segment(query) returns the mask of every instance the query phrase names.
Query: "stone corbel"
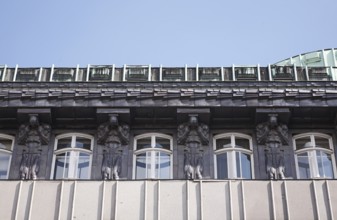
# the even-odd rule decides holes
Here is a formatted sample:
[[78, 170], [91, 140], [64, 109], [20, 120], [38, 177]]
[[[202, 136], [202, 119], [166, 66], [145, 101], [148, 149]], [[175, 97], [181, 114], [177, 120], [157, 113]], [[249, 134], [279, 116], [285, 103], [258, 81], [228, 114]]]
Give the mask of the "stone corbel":
[[103, 147], [103, 159], [101, 171], [102, 173], [102, 179], [106, 180], [109, 179], [115, 179], [115, 180], [119, 179], [120, 170], [121, 170], [122, 155], [123, 151], [123, 147], [129, 143], [129, 126], [126, 124], [119, 123], [118, 114], [109, 114], [108, 121], [100, 125], [97, 130], [97, 143]]
[[199, 123], [197, 114], [189, 114], [189, 118], [188, 122], [183, 123], [178, 126], [178, 144], [184, 145], [184, 168], [185, 174], [187, 179], [202, 179], [203, 163], [203, 145], [208, 145], [209, 141], [209, 127], [205, 124]]
[[286, 146], [289, 145], [288, 132], [288, 127], [283, 124], [278, 122], [278, 114], [268, 114], [268, 121], [258, 124], [256, 128], [257, 141], [259, 145], [265, 146], [266, 167], [266, 171], [270, 179], [284, 179], [285, 177], [284, 173], [285, 171], [284, 159], [282, 145]]
[[29, 122], [21, 125], [19, 128], [18, 137], [18, 143], [25, 146], [23, 151], [21, 163], [20, 168], [20, 176], [22, 180], [33, 180], [37, 179], [38, 171], [39, 173], [41, 150], [42, 152], [42, 145], [48, 145], [51, 131], [50, 125], [44, 124], [40, 124], [39, 119], [39, 114], [29, 114]]

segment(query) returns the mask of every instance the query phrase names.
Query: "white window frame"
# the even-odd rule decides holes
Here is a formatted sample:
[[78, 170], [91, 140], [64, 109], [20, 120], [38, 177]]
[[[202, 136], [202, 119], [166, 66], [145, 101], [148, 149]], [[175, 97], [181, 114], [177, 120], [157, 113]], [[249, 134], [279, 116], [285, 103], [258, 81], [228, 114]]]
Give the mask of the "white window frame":
[[[74, 167], [75, 163], [74, 161], [76, 156], [72, 155], [76, 152], [89, 154], [89, 169], [88, 178], [89, 180], [91, 176], [92, 160], [92, 153], [94, 141], [94, 137], [90, 135], [81, 133], [65, 133], [67, 134], [62, 134], [55, 137], [54, 150], [52, 164], [52, 168], [50, 178], [54, 179], [55, 166], [56, 156], [63, 153], [70, 152], [69, 161], [69, 166], [68, 177], [61, 178], [64, 179], [77, 179], [77, 172], [76, 167]], [[76, 148], [76, 139], [77, 137], [90, 139], [91, 143], [91, 145], [90, 150], [83, 149], [79, 148]], [[69, 138], [70, 137], [71, 139], [71, 147], [57, 150], [58, 140], [61, 139], [65, 138]], [[72, 176], [70, 175], [72, 173], [76, 176]]]
[[[166, 153], [170, 155], [170, 175], [169, 179], [172, 179], [173, 175], [173, 140], [172, 136], [160, 133], [145, 133], [147, 134], [142, 134], [135, 137], [134, 138], [134, 142], [133, 163], [133, 179], [136, 179], [136, 159], [137, 155], [148, 152], [151, 152], [151, 165], [155, 165], [155, 153], [157, 152], [161, 152]], [[156, 145], [155, 139], [156, 137], [168, 139], [170, 142], [170, 150], [155, 148], [155, 143]], [[138, 150], [137, 149], [137, 141], [140, 139], [147, 138], [150, 137], [151, 139], [151, 148], [146, 148]], [[146, 179], [157, 179], [155, 176], [155, 166], [151, 166], [151, 175], [150, 177], [146, 177]], [[148, 176], [147, 174], [146, 172], [146, 176]], [[146, 171], [147, 173], [147, 168]]]
[[11, 162], [12, 158], [14, 143], [15, 138], [12, 136], [5, 134], [0, 134], [0, 137], [4, 139], [11, 140], [12, 142], [10, 150], [0, 149], [0, 153], [8, 154], [9, 156], [9, 160], [7, 170], [7, 176], [3, 179], [8, 179], [9, 175]]
[[[332, 164], [333, 178], [337, 177], [336, 176], [336, 165], [332, 137], [329, 135], [321, 133], [315, 132], [310, 132], [308, 133], [304, 133], [297, 135], [293, 136], [293, 148], [295, 153], [294, 156], [295, 156], [296, 170], [297, 178], [301, 180], [300, 175], [298, 164], [298, 156], [296, 155], [307, 152], [310, 158], [309, 161], [310, 174], [310, 178], [326, 178], [324, 177], [319, 177], [319, 173], [316, 150], [322, 151], [330, 155], [331, 156]], [[304, 138], [305, 137], [310, 137], [310, 143], [311, 141], [313, 147], [306, 148], [298, 150], [296, 150], [296, 140], [300, 138]], [[324, 148], [316, 147], [315, 141], [315, 137], [319, 137], [328, 139], [329, 143], [329, 149]]]
[[[216, 180], [218, 178], [217, 169], [217, 155], [227, 153], [227, 165], [228, 179], [245, 179], [237, 176], [236, 161], [236, 152], [239, 152], [244, 153], [250, 155], [251, 161], [251, 179], [255, 179], [254, 170], [254, 163], [252, 137], [248, 135], [240, 133], [233, 132], [229, 133], [225, 133], [216, 135], [213, 138], [214, 161], [214, 172]], [[228, 147], [216, 150], [216, 141], [221, 138], [225, 138], [229, 136], [231, 140], [230, 147]], [[235, 139], [236, 137], [240, 138], [244, 138], [249, 140], [249, 150], [247, 149], [239, 148], [235, 148]], [[242, 169], [241, 172], [242, 174]]]

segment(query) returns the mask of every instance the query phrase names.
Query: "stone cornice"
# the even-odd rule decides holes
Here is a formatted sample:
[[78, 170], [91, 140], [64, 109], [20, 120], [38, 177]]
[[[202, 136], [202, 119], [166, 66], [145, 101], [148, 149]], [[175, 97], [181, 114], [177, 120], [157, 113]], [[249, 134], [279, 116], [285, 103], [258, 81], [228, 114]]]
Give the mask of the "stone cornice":
[[315, 107], [330, 106], [337, 107], [337, 82], [146, 82], [142, 83], [124, 82], [97, 83], [93, 82], [59, 83], [44, 83], [40, 82], [36, 83], [9, 83], [0, 83], [0, 106], [5, 107], [59, 107], [63, 106], [94, 107], [104, 107], [112, 106], [116, 107], [161, 106], [191, 106], [206, 107], [219, 106], [228, 107], [232, 106], [243, 107], [247, 106], [256, 107], [292, 107], [311, 106]]

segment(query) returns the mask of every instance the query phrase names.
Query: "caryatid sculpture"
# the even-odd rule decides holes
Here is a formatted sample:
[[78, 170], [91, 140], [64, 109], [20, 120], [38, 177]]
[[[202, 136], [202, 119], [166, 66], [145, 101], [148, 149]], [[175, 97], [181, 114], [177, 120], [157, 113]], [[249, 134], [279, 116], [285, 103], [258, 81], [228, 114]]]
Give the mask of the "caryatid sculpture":
[[51, 129], [50, 125], [44, 124], [39, 123], [38, 115], [30, 114], [29, 117], [29, 123], [21, 125], [19, 128], [18, 141], [19, 144], [26, 145], [23, 151], [22, 158], [20, 168], [20, 178], [23, 180], [33, 180], [37, 179], [38, 174], [40, 166], [40, 160], [42, 149], [42, 145], [47, 145], [49, 142], [49, 140]]
[[123, 150], [122, 146], [128, 145], [129, 141], [129, 126], [125, 124], [119, 125], [118, 119], [117, 115], [109, 115], [109, 121], [100, 125], [97, 132], [98, 138], [98, 144], [104, 145], [103, 151], [102, 174], [102, 179], [106, 180], [111, 179], [115, 179], [115, 180], [119, 179], [119, 175], [121, 168], [122, 156]]
[[281, 149], [282, 145], [288, 145], [289, 140], [288, 139], [288, 129], [286, 125], [277, 122], [277, 114], [268, 114], [269, 118], [267, 122], [262, 123], [257, 126], [257, 138], [258, 144], [265, 145], [266, 149], [265, 148], [266, 162], [266, 170], [268, 175], [270, 179], [284, 179], [285, 177], [284, 173], [285, 171], [284, 163], [283, 150]]
[[185, 174], [187, 179], [202, 179], [203, 163], [203, 145], [207, 145], [209, 142], [209, 129], [207, 125], [200, 123], [198, 123], [198, 119], [197, 115], [189, 115], [189, 121], [178, 126], [178, 144], [185, 145], [184, 152], [184, 168]]

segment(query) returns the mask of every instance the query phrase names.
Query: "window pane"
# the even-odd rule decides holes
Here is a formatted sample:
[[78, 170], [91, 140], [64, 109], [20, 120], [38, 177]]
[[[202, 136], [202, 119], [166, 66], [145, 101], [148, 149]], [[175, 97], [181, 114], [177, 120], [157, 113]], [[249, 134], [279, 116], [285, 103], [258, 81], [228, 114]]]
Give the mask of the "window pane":
[[68, 177], [69, 163], [69, 152], [65, 152], [67, 153], [60, 154], [56, 156], [54, 172], [54, 179], [59, 179], [66, 178]]
[[310, 159], [307, 152], [305, 153], [299, 154], [297, 157], [298, 161], [299, 177], [302, 179], [307, 179], [311, 177], [309, 162], [309, 158]]
[[137, 142], [137, 150], [143, 149], [146, 148], [151, 148], [151, 137], [147, 137], [147, 138], [138, 139]]
[[58, 139], [57, 150], [67, 148], [71, 148], [71, 137], [67, 137], [67, 138]]
[[146, 171], [147, 167], [147, 163], [150, 162], [146, 160], [150, 158], [148, 158], [146, 157], [146, 153], [144, 153], [136, 156], [136, 179], [144, 179], [148, 176], [146, 175], [147, 173]]
[[156, 159], [155, 157], [156, 165], [156, 178], [165, 179], [169, 179], [170, 177], [170, 155], [166, 153], [158, 152], [156, 152]]
[[249, 150], [250, 148], [250, 144], [249, 146], [250, 142], [249, 144], [249, 139], [238, 137], [236, 137], [235, 140], [235, 145], [236, 145], [235, 147], [247, 149]]
[[12, 140], [6, 139], [0, 137], [0, 149], [2, 149], [10, 151], [13, 149], [11, 149], [12, 145]]
[[168, 150], [170, 150], [170, 139], [163, 138], [157, 137], [156, 138], [156, 143], [155, 148], [160, 148]]
[[87, 149], [87, 150], [91, 150], [91, 141], [90, 139], [77, 137], [76, 140], [76, 148]]
[[296, 139], [296, 150], [300, 150], [301, 149], [313, 147], [309, 136], [307, 137], [305, 137]]
[[82, 179], [89, 179], [89, 169], [90, 169], [89, 165], [90, 159], [90, 154], [80, 153], [78, 158], [77, 171], [77, 178]]
[[251, 179], [252, 178], [251, 171], [251, 155], [245, 154], [240, 152], [241, 158], [241, 172], [242, 170], [241, 176], [237, 176], [239, 177], [247, 179]]
[[332, 166], [331, 155], [329, 155], [322, 151], [317, 151], [317, 160], [318, 164], [319, 176], [323, 178], [333, 178], [333, 173]]
[[226, 148], [230, 148], [231, 146], [231, 138], [229, 137], [223, 137], [225, 138], [217, 139], [216, 142], [216, 150]]
[[329, 139], [320, 137], [315, 137], [315, 143], [316, 147], [317, 147], [323, 148], [330, 149], [329, 143]]
[[9, 168], [10, 154], [0, 152], [0, 179], [6, 179], [8, 174]]
[[223, 153], [216, 156], [217, 162], [217, 178], [220, 179], [227, 179], [228, 177], [228, 168], [227, 153]]

